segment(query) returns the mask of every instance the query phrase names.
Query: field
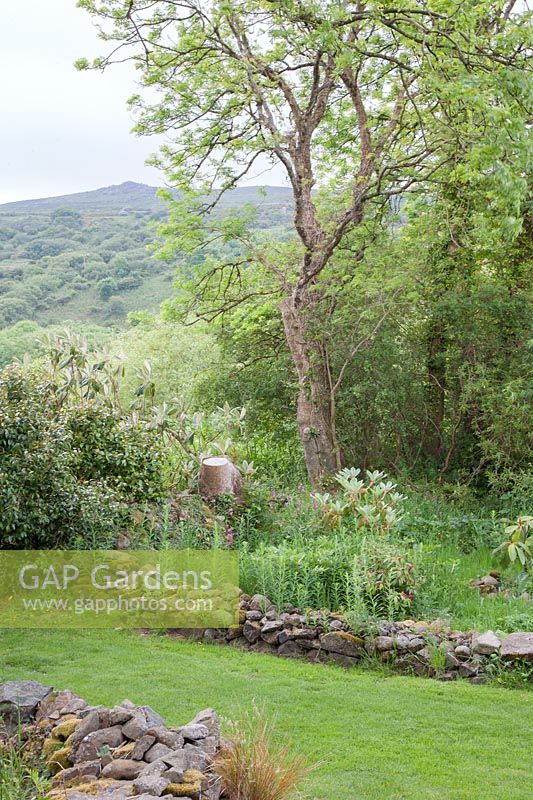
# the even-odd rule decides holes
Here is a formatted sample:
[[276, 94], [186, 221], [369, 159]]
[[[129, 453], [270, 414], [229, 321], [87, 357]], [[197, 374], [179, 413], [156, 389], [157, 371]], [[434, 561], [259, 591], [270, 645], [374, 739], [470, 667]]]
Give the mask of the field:
[[307, 800], [434, 800], [475, 800], [484, 795], [500, 800], [525, 800], [531, 789], [527, 742], [531, 727], [531, 695], [524, 691], [511, 691], [490, 686], [474, 686], [461, 682], [447, 683], [312, 665], [158, 637], [141, 637], [121, 632], [2, 632], [0, 636], [0, 680], [29, 678], [74, 690], [94, 703], [114, 704], [127, 696], [135, 702], [150, 704], [164, 716], [169, 724], [182, 724], [202, 707], [213, 706], [225, 720], [234, 719], [255, 703], [276, 719], [280, 735], [286, 735], [317, 767], [304, 789]]

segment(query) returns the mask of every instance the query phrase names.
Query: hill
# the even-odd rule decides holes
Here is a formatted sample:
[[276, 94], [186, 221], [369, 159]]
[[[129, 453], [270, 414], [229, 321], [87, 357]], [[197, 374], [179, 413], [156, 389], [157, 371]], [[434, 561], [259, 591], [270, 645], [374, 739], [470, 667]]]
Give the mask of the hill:
[[[165, 203], [157, 197], [157, 187], [126, 181], [119, 185], [63, 196], [21, 201], [0, 205], [0, 330], [22, 320], [30, 320], [45, 326], [59, 324], [66, 320], [102, 325], [122, 325], [131, 310], [156, 310], [161, 302], [172, 294], [173, 265], [157, 261], [150, 253], [149, 246], [154, 240], [157, 222], [167, 214]], [[265, 228], [284, 226], [291, 208], [291, 191], [283, 187], [242, 187], [231, 192], [220, 204], [223, 211], [251, 203], [258, 208], [258, 227]]]
[[[157, 195], [158, 187], [129, 181], [120, 184], [73, 194], [0, 204], [0, 215], [6, 212], [19, 213], [49, 213], [61, 209], [76, 211], [89, 211], [99, 213], [138, 211], [151, 211], [157, 213], [166, 212], [166, 205]], [[264, 187], [251, 186], [237, 188], [221, 200], [220, 208], [226, 208], [251, 203], [260, 208], [290, 206], [292, 198], [291, 190], [285, 187], [268, 186]]]

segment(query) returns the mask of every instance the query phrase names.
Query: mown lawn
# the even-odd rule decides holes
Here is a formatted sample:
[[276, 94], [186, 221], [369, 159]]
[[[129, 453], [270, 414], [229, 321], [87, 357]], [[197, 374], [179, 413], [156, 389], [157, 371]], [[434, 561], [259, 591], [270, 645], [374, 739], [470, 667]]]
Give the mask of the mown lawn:
[[141, 637], [125, 632], [1, 631], [0, 636], [0, 680], [32, 678], [62, 688], [70, 688], [95, 703], [113, 704], [125, 697], [139, 703], [148, 703], [164, 715], [169, 724], [185, 722], [201, 708], [213, 705], [225, 719], [235, 718], [255, 702], [277, 718], [279, 732], [286, 735], [313, 760], [321, 762], [306, 786], [306, 797], [315, 800], [473, 800], [486, 796], [498, 800], [524, 800], [531, 795], [531, 771], [532, 697], [528, 692], [462, 683], [446, 683], [320, 666], [154, 636]]

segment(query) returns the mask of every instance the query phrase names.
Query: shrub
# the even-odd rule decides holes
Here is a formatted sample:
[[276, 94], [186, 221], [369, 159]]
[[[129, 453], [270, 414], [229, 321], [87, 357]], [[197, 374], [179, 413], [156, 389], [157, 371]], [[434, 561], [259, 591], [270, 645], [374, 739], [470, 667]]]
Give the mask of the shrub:
[[329, 521], [332, 526], [348, 525], [357, 528], [365, 528], [376, 533], [387, 534], [401, 520], [401, 504], [406, 498], [396, 491], [396, 485], [389, 481], [385, 482], [386, 473], [366, 471], [366, 480], [360, 479], [361, 469], [345, 468], [336, 474], [335, 478], [342, 488], [343, 493], [335, 498], [328, 493], [311, 495], [315, 502]]
[[281, 800], [294, 794], [300, 783], [310, 771], [303, 758], [292, 754], [287, 746], [276, 743], [273, 723], [267, 722], [260, 713], [256, 712], [252, 717], [247, 717], [238, 725], [234, 727], [233, 742], [221, 750], [214, 759], [213, 770], [220, 778], [224, 794], [229, 800]]
[[493, 551], [493, 554], [500, 557], [505, 561], [512, 563], [518, 563], [527, 570], [533, 571], [533, 516], [520, 516], [513, 522], [507, 518], [501, 521], [505, 523], [511, 523], [506, 525], [505, 530], [508, 538]]
[[116, 526], [126, 515], [126, 505], [133, 502], [144, 503], [161, 497], [165, 490], [164, 461], [156, 434], [139, 421], [108, 404], [97, 405], [93, 399], [71, 402], [71, 389], [54, 383], [38, 375], [25, 374], [19, 367], [10, 367], [0, 374], [0, 505], [2, 512], [0, 523], [0, 540], [4, 548], [41, 548], [63, 546], [76, 537], [88, 540], [112, 536]]
[[81, 483], [76, 474], [76, 456], [67, 419], [51, 412], [47, 385], [23, 374], [19, 368], [12, 367], [0, 374], [0, 505], [2, 512], [0, 523], [0, 538], [3, 548], [55, 547], [65, 543], [73, 535], [98, 529], [105, 530], [116, 515], [118, 508], [116, 495], [103, 483]]
[[164, 463], [164, 456], [160, 437], [140, 420], [121, 414], [118, 410], [92, 402], [67, 414], [67, 424], [71, 434], [72, 446], [76, 453], [76, 473], [83, 482], [97, 481], [104, 477], [107, 485], [130, 502], [150, 502], [161, 498], [166, 494]]
[[380, 539], [378, 540], [364, 540], [359, 554], [354, 563], [352, 576], [354, 592], [359, 595], [371, 616], [392, 620], [404, 617], [411, 607], [415, 596], [416, 581], [415, 576], [415, 566], [409, 555], [393, 543]]

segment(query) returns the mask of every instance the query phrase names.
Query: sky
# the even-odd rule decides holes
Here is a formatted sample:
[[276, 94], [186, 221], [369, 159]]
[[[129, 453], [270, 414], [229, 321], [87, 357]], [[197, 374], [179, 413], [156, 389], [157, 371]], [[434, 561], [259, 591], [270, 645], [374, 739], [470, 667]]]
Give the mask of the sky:
[[[136, 137], [130, 133], [133, 121], [126, 107], [127, 98], [136, 91], [135, 74], [131, 65], [118, 65], [104, 72], [79, 73], [73, 66], [75, 59], [82, 57], [92, 58], [105, 52], [105, 44], [98, 39], [90, 15], [76, 7], [76, 0], [27, 0], [23, 2], [3, 3], [0, 39], [0, 107], [2, 111], [0, 130], [0, 202], [52, 196], [99, 188], [129, 180], [158, 185], [163, 184], [163, 176], [154, 168], [145, 166], [144, 161], [159, 145], [154, 137]], [[279, 184], [284, 182], [278, 170], [247, 182]]]

